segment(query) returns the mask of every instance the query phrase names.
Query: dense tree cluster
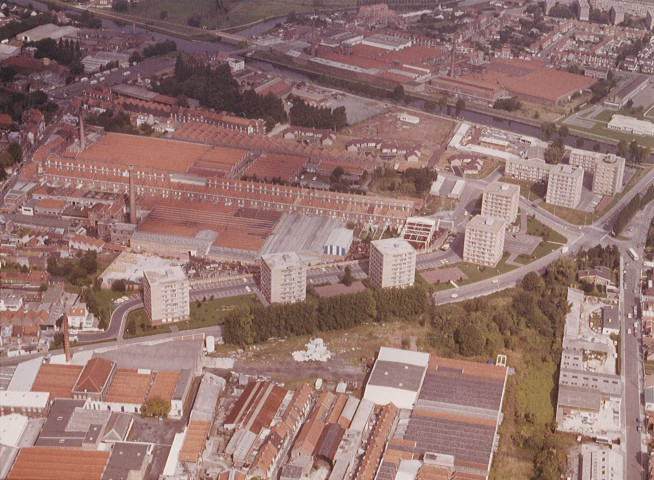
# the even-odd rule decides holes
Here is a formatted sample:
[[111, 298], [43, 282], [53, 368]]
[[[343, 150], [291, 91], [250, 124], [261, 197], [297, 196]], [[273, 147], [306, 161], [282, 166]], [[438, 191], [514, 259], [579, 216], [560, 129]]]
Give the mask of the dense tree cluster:
[[614, 270], [619, 269], [620, 257], [620, 253], [618, 247], [615, 245], [608, 245], [605, 247], [598, 245], [587, 250], [582, 250], [578, 253], [577, 262], [579, 270], [585, 270], [599, 266], [604, 266]]
[[223, 335], [227, 343], [246, 345], [262, 342], [272, 338], [286, 337], [292, 335], [310, 335], [319, 331], [344, 330], [371, 321], [388, 321], [396, 319], [409, 319], [424, 314], [427, 302], [426, 291], [418, 285], [404, 289], [386, 289], [366, 290], [360, 293], [343, 295], [329, 298], [310, 298], [303, 303], [271, 305], [266, 307], [259, 306], [251, 309], [243, 308], [230, 312], [225, 319]]
[[179, 54], [176, 61], [174, 75], [154, 82], [153, 89], [158, 92], [178, 98], [194, 98], [199, 100], [201, 106], [220, 111], [225, 111], [250, 118], [263, 118], [266, 122], [268, 129], [272, 129], [276, 123], [285, 121], [287, 117], [282, 100], [272, 94], [262, 96], [250, 89], [241, 95], [238, 84], [234, 79], [227, 64], [220, 64], [214, 69], [207, 65], [186, 58]]
[[[578, 255], [577, 260], [577, 265], [579, 270], [584, 270], [600, 266], [608, 267], [612, 272], [615, 278], [619, 278], [620, 251], [616, 245], [609, 245], [605, 247], [598, 245], [585, 251], [581, 250]], [[586, 294], [593, 295], [604, 294], [606, 290], [603, 285], [598, 285], [594, 282], [580, 279], [579, 283]]]
[[646, 240], [645, 247], [645, 254], [646, 258], [650, 260], [653, 258], [654, 246], [654, 218], [649, 227]]
[[124, 112], [116, 112], [112, 110], [107, 110], [101, 113], [90, 113], [85, 117], [85, 122], [89, 124], [103, 127], [106, 131], [131, 134], [138, 134], [139, 130], [134, 126], [132, 124], [129, 115]]
[[638, 211], [645, 207], [650, 201], [654, 200], [654, 185], [650, 185], [646, 192], [642, 197], [637, 193], [624, 208], [620, 212], [613, 225], [612, 231], [612, 235], [617, 236], [621, 233]]
[[384, 169], [379, 167], [374, 171], [372, 180], [374, 187], [382, 191], [397, 193], [410, 196], [422, 197], [427, 194], [433, 181], [437, 179], [437, 172], [433, 171], [426, 167], [420, 168], [408, 168], [404, 172], [400, 172], [390, 169]]
[[346, 111], [344, 106], [333, 108], [312, 106], [308, 104], [300, 98], [289, 95], [288, 99], [292, 104], [289, 115], [291, 124], [296, 126], [309, 127], [323, 129], [339, 130], [347, 125]]
[[612, 71], [609, 71], [606, 79], [602, 79], [593, 84], [590, 88], [592, 95], [591, 99], [591, 103], [597, 103], [601, 101], [617, 84], [618, 80], [614, 75]]
[[47, 263], [47, 270], [50, 275], [57, 277], [64, 277], [70, 283], [77, 286], [81, 286], [90, 284], [92, 277], [96, 272], [97, 268], [97, 254], [93, 251], [88, 251], [79, 258], [72, 258], [60, 259], [55, 256], [49, 256]]
[[[73, 69], [80, 70], [81, 60], [81, 50], [79, 41], [73, 41], [60, 39], [57, 41], [51, 38], [45, 38], [36, 42], [32, 42], [28, 45], [36, 47], [35, 58], [48, 58], [56, 61], [60, 64], [71, 67], [71, 74]], [[83, 65], [80, 71], [83, 72]]]
[[35, 108], [43, 113], [47, 124], [54, 116], [58, 109], [58, 105], [48, 99], [47, 95], [43, 91], [39, 90], [26, 94], [20, 92], [16, 92], [8, 89], [0, 89], [0, 113], [5, 113], [11, 116], [14, 121], [18, 123], [21, 121], [23, 112], [31, 108]]
[[130, 4], [130, 0], [112, 0], [112, 9], [117, 12], [126, 12], [129, 8]]
[[507, 111], [511, 112], [519, 110], [522, 108], [522, 104], [517, 97], [511, 97], [509, 98], [502, 98], [495, 101], [493, 105], [493, 108]]
[[177, 50], [177, 46], [174, 40], [165, 40], [148, 46], [143, 49], [143, 56], [146, 58], [163, 55]]
[[92, 13], [87, 10], [83, 10], [80, 16], [75, 18], [76, 22], [82, 27], [87, 28], [98, 29], [102, 28], [102, 21], [98, 18]]
[[51, 22], [51, 18], [49, 14], [38, 14], [34, 16], [27, 15], [25, 18], [21, 18], [21, 20], [13, 20], [6, 24], [0, 27], [0, 38], [7, 39], [12, 38], [23, 32]]
[[157, 417], [166, 418], [171, 409], [171, 405], [170, 401], [164, 399], [158, 396], [153, 396], [146, 401], [141, 407], [140, 412], [142, 417]]
[[0, 153], [0, 181], [4, 180], [7, 176], [6, 171], [7, 168], [22, 161], [22, 148], [17, 142], [13, 142], [9, 144], [7, 151]]
[[635, 39], [619, 48], [616, 60], [616, 66], [619, 66], [621, 62], [625, 60], [626, 57], [630, 56], [634, 56], [638, 54], [643, 48], [649, 44], [650, 35], [645, 35]]
[[627, 159], [635, 163], [641, 163], [650, 156], [650, 152], [649, 148], [641, 147], [634, 138], [629, 144], [626, 140], [622, 139], [618, 143], [616, 149], [616, 154]]

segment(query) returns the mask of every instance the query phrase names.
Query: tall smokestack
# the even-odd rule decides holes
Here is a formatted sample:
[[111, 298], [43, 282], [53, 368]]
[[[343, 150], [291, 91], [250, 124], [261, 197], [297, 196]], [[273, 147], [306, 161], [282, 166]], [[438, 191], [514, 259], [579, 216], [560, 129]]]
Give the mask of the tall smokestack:
[[134, 166], [130, 164], [128, 168], [129, 172], [129, 198], [130, 220], [130, 224], [137, 224], [136, 205], [136, 195], [134, 181]]
[[136, 35], [136, 29], [135, 22], [133, 22], [132, 27], [132, 34], [135, 35]]
[[81, 151], [85, 150], [86, 146], [86, 140], [84, 128], [83, 117], [82, 109], [80, 106], [79, 113], [79, 129], [80, 145], [80, 149]]
[[450, 77], [454, 77], [455, 56], [456, 48], [456, 39], [453, 34], [452, 50], [451, 55], [451, 66], [449, 74]]
[[63, 321], [62, 327], [63, 325], [63, 342], [65, 358], [67, 363], [70, 363], [72, 356], [70, 345], [69, 332], [69, 328], [68, 319], [65, 315]]

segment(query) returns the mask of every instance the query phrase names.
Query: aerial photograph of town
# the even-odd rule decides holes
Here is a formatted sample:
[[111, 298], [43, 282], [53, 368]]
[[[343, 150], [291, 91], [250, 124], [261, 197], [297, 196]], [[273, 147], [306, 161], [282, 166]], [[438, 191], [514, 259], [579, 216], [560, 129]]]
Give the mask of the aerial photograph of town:
[[654, 480], [654, 0], [0, 0], [0, 480]]

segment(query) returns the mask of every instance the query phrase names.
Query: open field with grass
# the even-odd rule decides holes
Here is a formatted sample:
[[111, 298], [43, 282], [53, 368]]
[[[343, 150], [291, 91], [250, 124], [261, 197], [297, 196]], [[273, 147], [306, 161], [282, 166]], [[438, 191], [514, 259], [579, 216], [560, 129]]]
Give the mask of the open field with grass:
[[567, 243], [567, 238], [563, 235], [536, 219], [535, 217], [529, 216], [527, 220], [527, 234], [543, 238], [543, 240], [560, 244], [564, 244]]
[[[510, 254], [506, 251], [502, 258], [498, 263], [496, 267], [482, 266], [466, 262], [460, 262], [440, 267], [443, 268], [452, 268], [457, 267], [464, 273], [467, 278], [461, 282], [457, 282], [457, 285], [461, 286], [485, 280], [513, 270], [517, 268], [516, 266], [505, 263]], [[455, 288], [448, 282], [443, 282], [432, 286], [434, 291], [440, 291]]]
[[[297, 0], [290, 2], [283, 0], [248, 0], [242, 1], [226, 0], [222, 2], [226, 9], [217, 8], [218, 3], [214, 0], [142, 0], [130, 7], [128, 14], [149, 19], [161, 20], [161, 12], [167, 12], [166, 21], [173, 24], [186, 25], [190, 16], [198, 16], [201, 21], [201, 26], [213, 29], [230, 27], [247, 24], [267, 17], [285, 16], [291, 11], [298, 13], [312, 12], [314, 8], [314, 0]], [[356, 6], [356, 0], [328, 0], [322, 4], [321, 10], [337, 9]]]

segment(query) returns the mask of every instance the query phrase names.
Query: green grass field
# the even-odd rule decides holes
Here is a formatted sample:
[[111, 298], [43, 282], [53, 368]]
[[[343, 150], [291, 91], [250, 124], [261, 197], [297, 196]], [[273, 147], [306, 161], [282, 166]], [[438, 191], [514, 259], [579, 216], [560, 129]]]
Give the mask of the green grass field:
[[[210, 29], [223, 28], [247, 24], [265, 18], [285, 15], [292, 11], [299, 13], [309, 12], [313, 10], [314, 0], [247, 0], [243, 1], [225, 0], [221, 3], [226, 7], [226, 11], [217, 7], [218, 2], [214, 0], [142, 0], [131, 7], [128, 13], [139, 17], [160, 20], [161, 11], [167, 13], [166, 21], [174, 24], [186, 25], [190, 16], [200, 16], [202, 26]], [[356, 0], [329, 0], [322, 3], [321, 9], [335, 9], [356, 6]]]
[[560, 244], [564, 244], [567, 243], [567, 238], [558, 232], [548, 226], [547, 226], [535, 218], [530, 216], [527, 220], [527, 234], [543, 238], [543, 240]]

